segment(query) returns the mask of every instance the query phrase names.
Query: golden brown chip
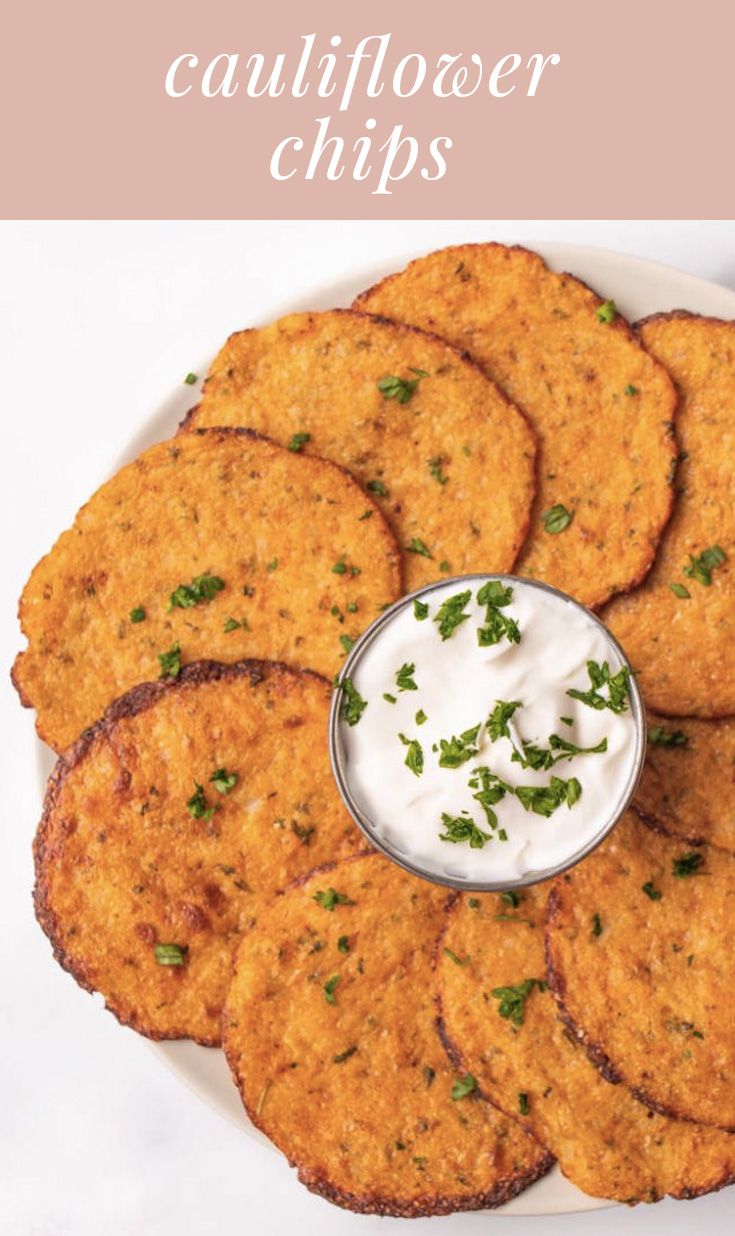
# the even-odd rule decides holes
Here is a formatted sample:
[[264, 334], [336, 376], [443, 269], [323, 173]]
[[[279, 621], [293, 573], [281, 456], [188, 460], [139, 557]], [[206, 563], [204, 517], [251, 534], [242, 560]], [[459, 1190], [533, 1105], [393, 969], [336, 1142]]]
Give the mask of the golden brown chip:
[[[523, 995], [530, 980], [545, 980], [544, 923], [549, 883], [525, 890], [518, 905], [509, 905], [496, 895], [462, 896], [450, 910], [437, 965], [443, 1036], [456, 1068], [474, 1074], [483, 1093], [508, 1114], [525, 1124], [555, 1155], [564, 1174], [588, 1194], [626, 1202], [655, 1201], [667, 1194], [681, 1198], [699, 1196], [735, 1180], [735, 1135], [658, 1115], [635, 1100], [627, 1087], [612, 1085], [601, 1077], [561, 1021], [552, 994], [533, 983]], [[592, 918], [584, 925], [603, 968], [607, 963], [605, 920]], [[501, 1003], [500, 988], [511, 990], [511, 1010]], [[500, 1016], [501, 1006], [512, 1015]]]
[[735, 719], [701, 720], [688, 718], [672, 720], [649, 713], [649, 743], [643, 773], [633, 800], [636, 810], [653, 826], [692, 845], [707, 843], [735, 853]]
[[211, 366], [201, 405], [190, 414], [188, 425], [248, 425], [287, 445], [334, 460], [349, 469], [378, 500], [404, 551], [404, 576], [409, 591], [442, 575], [511, 570], [527, 530], [534, 490], [535, 440], [524, 418], [474, 364], [442, 340], [411, 328], [348, 311], [334, 312], [291, 315], [263, 329], [244, 331], [231, 336]]
[[360, 1212], [415, 1216], [494, 1206], [511, 1198], [548, 1169], [552, 1160], [533, 1139], [472, 1092], [450, 1068], [436, 1032], [431, 970], [433, 950], [442, 925], [446, 891], [410, 876], [375, 854], [317, 872], [274, 902], [242, 940], [224, 1014], [224, 1048], [249, 1115], [294, 1164], [304, 1185], [338, 1204]]
[[330, 691], [328, 684], [311, 674], [261, 662], [244, 662], [231, 666], [201, 661], [184, 669], [177, 682], [148, 684], [133, 689], [60, 760], [51, 779], [35, 845], [37, 914], [59, 961], [86, 989], [100, 991], [118, 1020], [153, 1038], [190, 1037], [208, 1045], [219, 1042], [222, 1000], [231, 975], [232, 946], [256, 913], [260, 899], [320, 862], [365, 848], [363, 839], [346, 814], [331, 776], [325, 741]]
[[735, 434], [732, 421], [735, 404], [735, 323], [675, 313], [653, 317], [641, 323], [640, 334], [647, 348], [666, 365], [679, 386], [682, 397], [677, 429], [682, 455], [678, 476], [680, 495], [653, 569], [642, 587], [628, 598], [621, 598], [609, 607], [603, 617], [624, 647], [639, 676], [638, 680], [650, 708], [674, 716], [717, 717], [735, 713]]
[[176, 673], [178, 664], [206, 657], [229, 663], [246, 656], [283, 661], [333, 676], [352, 641], [401, 590], [399, 552], [379, 511], [344, 470], [319, 459], [303, 459], [252, 433], [227, 430], [194, 434], [152, 447], [100, 488], [33, 571], [20, 601], [20, 619], [29, 648], [16, 659], [13, 677], [23, 703], [36, 709], [38, 734], [58, 750], [64, 748], [118, 696], [137, 683]]
[[[695, 851], [646, 827], [633, 812], [628, 812], [597, 852], [556, 882], [550, 895], [547, 940], [549, 979], [565, 1018], [605, 1075], [630, 1085], [637, 1097], [659, 1113], [735, 1131], [735, 1021], [733, 935], [735, 924], [735, 857], [710, 847]], [[604, 957], [590, 927], [598, 914], [604, 929]]]
[[593, 607], [639, 582], [651, 567], [660, 533], [671, 511], [671, 483], [675, 448], [671, 431], [677, 396], [665, 370], [645, 352], [615, 309], [572, 276], [552, 273], [537, 254], [518, 247], [482, 244], [450, 247], [413, 262], [402, 272], [389, 277], [359, 296], [355, 306], [435, 331], [469, 352], [529, 418], [540, 440], [539, 485], [529, 537], [517, 565], [520, 573], [545, 580]]

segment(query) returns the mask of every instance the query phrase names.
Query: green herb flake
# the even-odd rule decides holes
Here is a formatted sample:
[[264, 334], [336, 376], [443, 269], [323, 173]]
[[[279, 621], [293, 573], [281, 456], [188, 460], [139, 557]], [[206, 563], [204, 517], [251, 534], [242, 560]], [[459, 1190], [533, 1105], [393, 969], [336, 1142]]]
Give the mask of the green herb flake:
[[464, 764], [478, 753], [478, 749], [475, 744], [481, 727], [479, 724], [448, 740], [441, 738], [439, 744], [440, 750], [439, 767], [455, 769]]
[[407, 753], [404, 763], [417, 777], [422, 775], [424, 766], [424, 757], [423, 750], [419, 741], [415, 739], [410, 740], [401, 732], [398, 736], [403, 745], [407, 747]]
[[672, 874], [677, 878], [689, 878], [699, 872], [704, 863], [704, 856], [701, 852], [691, 851], [672, 861]]
[[636, 396], [639, 392], [638, 388], [632, 384], [628, 384], [625, 388], [624, 393], [626, 396], [631, 397]]
[[311, 434], [306, 432], [297, 432], [292, 437], [288, 445], [288, 450], [295, 453], [301, 452], [303, 446], [311, 440]]
[[536, 987], [541, 993], [547, 989], [546, 981], [530, 978], [515, 986], [503, 986], [492, 989], [490, 994], [495, 999], [499, 1001], [498, 1014], [503, 1018], [511, 1021], [516, 1027], [520, 1027], [524, 1021], [526, 1001]]
[[368, 705], [367, 701], [359, 694], [350, 677], [345, 677], [337, 684], [343, 693], [341, 711], [341, 717], [350, 727], [357, 724]]
[[179, 643], [174, 643], [167, 652], [158, 654], [158, 658], [160, 667], [160, 678], [171, 678], [175, 679], [179, 677], [181, 670], [181, 652]]
[[187, 948], [175, 943], [159, 943], [154, 946], [154, 956], [156, 961], [159, 965], [172, 966], [183, 966], [185, 963]]
[[450, 573], [450, 563], [446, 560], [442, 560], [439, 564], [439, 568], [440, 572], [445, 573]]
[[448, 482], [449, 478], [443, 474], [443, 467], [444, 461], [441, 455], [430, 459], [428, 463], [430, 474], [441, 486], [445, 486]]
[[145, 620], [146, 616], [146, 609], [142, 606], [137, 606], [130, 611], [129, 616], [130, 623], [137, 624]]
[[350, 952], [349, 938], [347, 935], [343, 935], [338, 938], [337, 944], [337, 948], [340, 953], [345, 954]]
[[389, 693], [383, 693], [382, 698], [391, 704], [396, 704], [397, 700], [396, 697]]
[[683, 584], [676, 582], [672, 582], [669, 586], [674, 595], [681, 599], [689, 599], [691, 595], [687, 588]]
[[238, 773], [233, 772], [229, 772], [224, 768], [218, 768], [212, 774], [209, 779], [209, 783], [213, 785], [218, 792], [224, 795], [228, 795], [237, 784], [239, 779]]
[[491, 836], [479, 828], [475, 822], [468, 814], [464, 813], [454, 818], [448, 813], [442, 812], [442, 824], [445, 831], [439, 833], [440, 839], [455, 844], [467, 842], [472, 849], [482, 849], [487, 842], [491, 840]]
[[343, 633], [339, 638], [340, 643], [345, 653], [349, 653], [355, 645], [355, 638]]
[[519, 1113], [523, 1116], [528, 1116], [530, 1111], [529, 1101], [527, 1092], [518, 1092], [518, 1107]]
[[441, 604], [433, 620], [437, 625], [442, 641], [446, 641], [460, 625], [471, 616], [464, 610], [471, 598], [471, 590], [468, 589], [445, 599]]
[[487, 732], [492, 743], [504, 737], [510, 738], [508, 723], [517, 709], [522, 706], [521, 701], [502, 701], [498, 700], [487, 721]]
[[184, 380], [184, 384], [189, 385], [194, 385], [197, 380], [197, 375], [192, 372], [188, 372]]
[[345, 894], [339, 892], [332, 887], [330, 887], [325, 890], [319, 890], [314, 894], [312, 899], [320, 906], [327, 911], [333, 912], [337, 905], [353, 905], [356, 903]]
[[417, 621], [422, 621], [429, 617], [429, 603], [423, 602], [416, 598], [413, 602], [413, 613]]
[[216, 809], [216, 805], [209, 805], [207, 801], [203, 785], [199, 783], [195, 782], [195, 792], [186, 803], [188, 812], [194, 819], [207, 821], [212, 817]]
[[478, 898], [474, 897], [470, 897], [468, 901], [468, 907], [472, 909], [476, 909], [480, 908], [480, 902]]
[[384, 497], [388, 497], [388, 490], [385, 484], [380, 479], [375, 479], [368, 482], [366, 487], [368, 491], [378, 496]]
[[229, 617], [225, 622], [223, 628], [224, 633], [229, 633], [237, 629], [251, 630], [250, 629], [247, 619], [239, 620]]
[[511, 643], [519, 643], [521, 638], [518, 623], [501, 611], [511, 602], [513, 590], [511, 586], [504, 586], [500, 581], [492, 580], [486, 582], [477, 593], [477, 603], [486, 606], [485, 624], [477, 630], [478, 643], [481, 647], [496, 645], [504, 636]]
[[224, 589], [225, 585], [223, 580], [215, 575], [206, 573], [193, 578], [190, 584], [181, 584], [169, 595], [168, 610], [175, 608], [190, 608], [202, 603], [207, 603], [212, 601], [216, 593]]
[[342, 1052], [334, 1056], [333, 1057], [333, 1063], [338, 1064], [338, 1065], [343, 1063], [354, 1055], [358, 1050], [357, 1045], [351, 1045]]
[[582, 788], [580, 782], [574, 777], [566, 781], [553, 775], [550, 784], [546, 786], [519, 786], [515, 788], [516, 796], [526, 810], [548, 819], [565, 801], [569, 809], [577, 803], [582, 795]]
[[516, 890], [507, 890], [501, 894], [500, 899], [502, 904], [510, 906], [514, 908], [518, 908], [521, 902], [521, 896]]
[[689, 564], [683, 567], [683, 573], [702, 585], [709, 587], [712, 583], [712, 571], [723, 565], [727, 559], [725, 551], [717, 544], [704, 550], [699, 556], [689, 555]]
[[336, 1000], [335, 991], [340, 982], [340, 976], [336, 974], [331, 976], [329, 980], [323, 985], [323, 989], [326, 1002], [331, 1005], [336, 1005]]
[[372, 517], [374, 513], [374, 509], [366, 509], [360, 517], [359, 516], [358, 522], [362, 522], [366, 521]]
[[493, 808], [503, 799], [508, 792], [513, 793], [511, 787], [485, 766], [481, 766], [474, 769], [469, 782], [469, 787], [477, 791], [473, 796], [483, 809], [488, 826], [493, 829], [497, 827], [497, 816]]
[[571, 523], [574, 517], [574, 512], [567, 509], [563, 504], [559, 503], [546, 510], [542, 515], [542, 521], [545, 531], [550, 534], [555, 535], [560, 533], [566, 529]]
[[468, 964], [470, 960], [470, 957], [460, 958], [454, 951], [447, 947], [443, 947], [443, 954], [449, 958], [455, 965], [462, 967]]
[[387, 375], [380, 379], [377, 384], [378, 389], [384, 399], [394, 399], [400, 404], [407, 404], [414, 394], [421, 380], [429, 376], [425, 370], [408, 367], [410, 372], [416, 375], [413, 379], [406, 379], [393, 375]]
[[413, 537], [406, 547], [407, 552], [410, 552], [431, 559], [433, 556], [427, 545], [421, 538]]
[[596, 912], [592, 915], [591, 926], [591, 935], [596, 938], [600, 936], [603, 932], [603, 926], [600, 914]]
[[417, 684], [414, 680], [415, 667], [415, 663], [404, 663], [396, 674], [396, 684], [400, 692], [418, 690]]
[[[606, 661], [601, 665], [594, 661], [587, 661], [587, 671], [591, 686], [587, 691], [572, 689], [567, 690], [567, 695], [597, 710], [607, 709], [617, 714], [627, 711], [627, 702], [630, 684], [628, 668], [624, 666], [613, 676]], [[603, 688], [607, 688], [607, 697], [601, 694]]]
[[657, 901], [661, 899], [663, 895], [661, 891], [656, 888], [653, 881], [648, 881], [642, 885], [642, 890], [649, 899], [653, 901]]
[[600, 323], [609, 324], [615, 321], [617, 314], [617, 308], [614, 300], [610, 299], [605, 301], [598, 307], [596, 315], [597, 319]]
[[458, 1101], [470, 1095], [477, 1090], [477, 1080], [470, 1074], [466, 1074], [464, 1077], [457, 1079], [452, 1086], [451, 1095], [452, 1101]]
[[415, 715], [415, 724], [419, 725], [423, 725], [427, 720], [427, 715], [423, 709], [419, 709]]
[[653, 745], [667, 748], [676, 747], [687, 747], [689, 744], [689, 738], [682, 730], [671, 730], [662, 725], [657, 725], [650, 728], [648, 734], [648, 740]]
[[278, 558], [274, 558], [267, 564], [266, 569], [268, 573], [273, 573], [278, 567], [279, 562]]

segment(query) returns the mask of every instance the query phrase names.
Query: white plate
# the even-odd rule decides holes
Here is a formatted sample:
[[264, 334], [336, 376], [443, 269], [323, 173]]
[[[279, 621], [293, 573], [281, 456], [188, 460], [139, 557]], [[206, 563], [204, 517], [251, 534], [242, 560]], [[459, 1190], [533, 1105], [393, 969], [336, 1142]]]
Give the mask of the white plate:
[[[669, 267], [649, 261], [596, 248], [564, 244], [534, 245], [554, 270], [571, 271], [606, 298], [614, 299], [620, 312], [632, 321], [654, 312], [680, 308], [714, 316], [735, 318], [735, 292]], [[221, 1052], [184, 1041], [150, 1045], [158, 1057], [200, 1098], [251, 1137], [270, 1145], [262, 1134], [252, 1126], [244, 1112]], [[551, 1173], [507, 1205], [489, 1214], [540, 1216], [594, 1210], [609, 1206], [609, 1202], [588, 1197], [566, 1180], [556, 1168]], [[203, 358], [197, 370], [201, 381], [191, 386], [181, 384], [145, 420], [131, 440], [124, 456], [116, 461], [116, 469], [154, 443], [170, 436], [188, 409], [196, 402], [211, 358]], [[292, 312], [348, 306], [357, 294], [391, 271], [398, 270], [414, 255], [409, 254], [379, 268], [367, 268], [330, 285], [317, 287], [282, 304], [272, 317]], [[39, 744], [39, 767], [43, 783], [53, 764], [48, 749]], [[262, 323], [232, 322], [232, 330]]]

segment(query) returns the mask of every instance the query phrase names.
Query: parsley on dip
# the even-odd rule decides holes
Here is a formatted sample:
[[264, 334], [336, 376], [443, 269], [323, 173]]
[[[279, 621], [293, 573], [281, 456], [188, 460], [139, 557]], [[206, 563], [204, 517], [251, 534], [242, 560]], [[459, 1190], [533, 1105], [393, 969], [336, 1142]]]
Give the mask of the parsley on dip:
[[547, 878], [573, 864], [598, 844], [625, 808], [635, 788], [645, 753], [645, 728], [641, 700], [622, 650], [599, 620], [572, 599], [544, 584], [514, 577], [476, 575], [437, 583], [397, 602], [381, 615], [355, 645], [336, 684], [330, 724], [330, 747], [335, 777], [348, 809], [374, 845], [411, 872], [440, 883], [481, 890], [515, 887]]

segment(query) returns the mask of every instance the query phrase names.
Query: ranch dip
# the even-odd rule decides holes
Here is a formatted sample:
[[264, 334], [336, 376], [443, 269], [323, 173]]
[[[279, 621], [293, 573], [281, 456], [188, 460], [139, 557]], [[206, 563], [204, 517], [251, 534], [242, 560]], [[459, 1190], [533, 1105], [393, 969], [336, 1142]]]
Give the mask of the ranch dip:
[[373, 624], [353, 649], [339, 681], [332, 716], [332, 757], [338, 784], [353, 816], [376, 845], [409, 869], [436, 881], [470, 887], [510, 887], [544, 878], [571, 864], [596, 844], [624, 809], [637, 781], [644, 754], [645, 736], [640, 698], [621, 650], [599, 621], [579, 605], [550, 587], [512, 577], [471, 576], [433, 585], [396, 604]]

